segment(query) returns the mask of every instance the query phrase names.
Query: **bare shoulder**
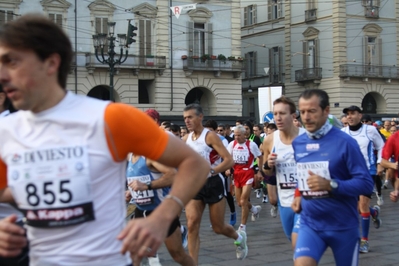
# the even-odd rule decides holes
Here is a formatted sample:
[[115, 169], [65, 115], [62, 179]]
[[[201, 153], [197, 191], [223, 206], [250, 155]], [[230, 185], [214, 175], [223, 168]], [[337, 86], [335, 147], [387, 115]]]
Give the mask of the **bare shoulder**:
[[269, 151], [273, 148], [272, 147], [274, 140], [274, 133], [267, 135], [265, 139], [263, 141], [262, 146], [263, 152], [271, 152]]

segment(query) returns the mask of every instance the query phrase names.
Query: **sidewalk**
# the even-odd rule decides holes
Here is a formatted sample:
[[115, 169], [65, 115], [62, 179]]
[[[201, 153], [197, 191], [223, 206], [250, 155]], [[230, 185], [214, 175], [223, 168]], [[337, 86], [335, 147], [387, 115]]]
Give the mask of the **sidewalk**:
[[[210, 225], [208, 208], [205, 210], [201, 225], [201, 243], [199, 261], [199, 266], [234, 266], [238, 265], [253, 266], [284, 266], [293, 265], [293, 254], [290, 245], [283, 232], [279, 216], [273, 219], [270, 215], [270, 203], [261, 203], [261, 199], [256, 199], [254, 193], [251, 193], [251, 201], [262, 206], [260, 217], [256, 222], [251, 222], [249, 217], [247, 225], [247, 230], [249, 252], [247, 258], [243, 261], [236, 260], [235, 247], [232, 240], [225, 237], [214, 234]], [[381, 208], [381, 213], [382, 225], [380, 229], [375, 229], [371, 221], [369, 238], [370, 248], [370, 252], [366, 254], [359, 254], [360, 261], [359, 266], [396, 266], [399, 262], [399, 231], [398, 227], [399, 221], [399, 203], [394, 203], [389, 200], [389, 193], [393, 188], [383, 189], [384, 204]], [[177, 265], [171, 258], [163, 244], [159, 251], [160, 260], [163, 266]], [[335, 265], [331, 250], [327, 249], [320, 262], [319, 265]], [[226, 202], [226, 210], [225, 221], [229, 221], [230, 214]], [[372, 206], [377, 203], [375, 195], [371, 201]], [[186, 224], [184, 212], [181, 218], [182, 224]], [[239, 218], [240, 209], [236, 207]], [[237, 228], [239, 224], [234, 227]]]

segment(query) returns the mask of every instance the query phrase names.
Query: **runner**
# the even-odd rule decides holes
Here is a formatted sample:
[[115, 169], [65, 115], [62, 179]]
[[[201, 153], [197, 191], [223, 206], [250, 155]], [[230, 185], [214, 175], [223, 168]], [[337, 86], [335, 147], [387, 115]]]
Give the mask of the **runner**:
[[263, 143], [264, 155], [264, 159], [265, 163], [263, 168], [266, 175], [271, 176], [276, 175], [278, 195], [278, 203], [282, 225], [287, 238], [291, 241], [293, 249], [295, 246], [298, 229], [297, 223], [300, 215], [294, 213], [291, 207], [294, 197], [294, 193], [296, 186], [296, 164], [293, 153], [292, 142], [298, 135], [303, 134], [305, 130], [296, 126], [293, 121], [297, 117], [295, 103], [290, 99], [284, 96], [282, 96], [273, 102], [274, 119], [277, 126], [278, 130], [267, 136]]
[[303, 265], [317, 265], [326, 249], [330, 247], [334, 255], [336, 265], [358, 265], [359, 233], [359, 226], [357, 206], [358, 196], [371, 194], [373, 187], [373, 182], [358, 145], [355, 140], [332, 125], [328, 122], [329, 106], [329, 97], [325, 91], [318, 89], [303, 90], [299, 98], [299, 108], [302, 120], [307, 132], [297, 137], [292, 144], [297, 165], [298, 193], [303, 196], [295, 197], [292, 206], [295, 212], [301, 212], [300, 224], [294, 256], [296, 266]]
[[[234, 161], [234, 182], [236, 199], [241, 210], [241, 223], [238, 230], [246, 231], [246, 227], [249, 211], [252, 213], [251, 220], [256, 221], [259, 216], [261, 208], [259, 205], [255, 206], [250, 203], [249, 199], [252, 187], [252, 183], [254, 182], [254, 177], [261, 181], [264, 179], [259, 169], [254, 169], [254, 160], [257, 158], [262, 166], [262, 155], [259, 149], [255, 143], [245, 138], [246, 129], [241, 125], [237, 125], [234, 131], [235, 140], [230, 143], [227, 149], [232, 156]], [[227, 177], [231, 174], [230, 169], [226, 170]]]
[[[246, 243], [246, 235], [245, 231], [235, 231], [233, 226], [224, 222], [225, 206], [224, 195], [225, 197], [224, 179], [220, 173], [232, 167], [233, 163], [233, 159], [224, 146], [218, 135], [203, 127], [202, 123], [203, 119], [203, 112], [201, 106], [197, 104], [190, 104], [184, 108], [183, 116], [186, 126], [190, 132], [184, 139], [188, 145], [208, 161], [211, 166], [206, 184], [200, 191], [186, 206], [186, 213], [188, 229], [188, 249], [196, 264], [198, 265], [198, 258], [200, 242], [199, 229], [203, 212], [207, 203], [209, 206], [209, 212], [212, 228], [215, 233], [224, 235], [235, 240], [236, 250], [236, 257], [241, 260], [246, 258], [248, 251]], [[196, 166], [192, 171], [196, 171]]]
[[[25, 15], [4, 25], [0, 30], [0, 82], [15, 108], [21, 110], [4, 118], [0, 126], [1, 141], [0, 146], [0, 201], [5, 202], [16, 201], [26, 217], [27, 236], [29, 241], [31, 265], [108, 265], [125, 266], [130, 264], [129, 252], [138, 258], [154, 255], [166, 236], [170, 225], [185, 205], [203, 185], [210, 168], [209, 164], [177, 138], [172, 137], [160, 130], [154, 121], [142, 112], [128, 105], [112, 103], [82, 96], [78, 96], [66, 91], [66, 81], [73, 52], [69, 39], [61, 28], [42, 15]], [[140, 154], [164, 164], [178, 169], [171, 192], [148, 219], [136, 219], [125, 225], [124, 217], [126, 212], [124, 198], [126, 157], [129, 152]], [[19, 254], [27, 242], [22, 228], [14, 224], [17, 216], [13, 215], [0, 221], [0, 255], [11, 257]]]
[[[356, 106], [352, 106], [343, 109], [343, 113], [347, 115], [347, 119], [349, 126], [340, 129], [355, 139], [359, 146], [367, 166], [375, 184], [377, 179], [379, 179], [384, 169], [380, 166], [382, 150], [384, 145], [384, 142], [382, 138], [379, 134], [376, 128], [370, 125], [364, 124], [361, 122], [362, 116], [362, 110]], [[371, 209], [370, 204], [371, 194], [367, 195], [361, 195], [359, 198], [359, 207], [361, 218], [362, 232], [359, 252], [364, 253], [369, 252], [369, 243], [368, 239], [370, 223], [370, 216], [373, 220], [374, 228], [379, 228], [381, 225], [381, 220], [379, 217], [380, 211], [380, 207], [376, 205]], [[379, 197], [383, 198], [377, 194], [378, 199], [377, 202], [381, 203]], [[374, 151], [377, 150], [377, 158], [375, 158]]]

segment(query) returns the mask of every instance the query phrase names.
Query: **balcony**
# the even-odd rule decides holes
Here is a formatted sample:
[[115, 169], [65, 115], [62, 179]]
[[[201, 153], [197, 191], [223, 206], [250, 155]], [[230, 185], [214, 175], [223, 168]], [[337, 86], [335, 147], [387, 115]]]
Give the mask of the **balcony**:
[[340, 66], [340, 71], [339, 76], [342, 78], [348, 78], [352, 77], [363, 78], [363, 79], [368, 78], [391, 79], [399, 79], [399, 68], [394, 66], [380, 66], [370, 65], [350, 64], [344, 64]]
[[[159, 71], [161, 76], [166, 67], [166, 56], [147, 56], [129, 55], [126, 61], [120, 65], [116, 65], [115, 67], [117, 70], [122, 69], [132, 69], [136, 76], [140, 70], [152, 70]], [[105, 69], [109, 68], [108, 64], [103, 64], [98, 61], [94, 53], [86, 53], [86, 67], [91, 75], [96, 68], [101, 69]], [[109, 58], [106, 55], [105, 58]]]
[[309, 81], [313, 81], [316, 83], [320, 83], [320, 81], [322, 78], [322, 68], [305, 68], [307, 69], [303, 69], [297, 70], [295, 72], [295, 82], [302, 82]]
[[238, 78], [244, 70], [244, 61], [240, 59], [229, 60], [229, 59], [224, 60], [212, 59], [208, 59], [204, 61], [199, 58], [188, 58], [183, 60], [183, 69], [188, 77], [191, 75], [193, 71], [203, 71], [214, 72], [215, 77], [219, 77], [222, 72], [233, 72], [234, 78]]
[[365, 17], [370, 18], [378, 19], [379, 17], [379, 7], [375, 6], [366, 6], [365, 9]]
[[317, 9], [311, 9], [309, 10], [305, 10], [305, 22], [309, 22], [317, 20]]

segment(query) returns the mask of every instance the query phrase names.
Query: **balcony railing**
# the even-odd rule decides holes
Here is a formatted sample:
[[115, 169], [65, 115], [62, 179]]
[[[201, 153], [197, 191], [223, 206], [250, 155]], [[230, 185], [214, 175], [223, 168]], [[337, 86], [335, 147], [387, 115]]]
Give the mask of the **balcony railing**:
[[365, 17], [370, 18], [379, 18], [379, 7], [375, 6], [366, 6], [365, 9]]
[[380, 66], [370, 65], [350, 64], [344, 64], [340, 66], [340, 77], [344, 78], [348, 77], [371, 78], [394, 79], [399, 79], [399, 68], [394, 66]]
[[225, 60], [212, 59], [208, 59], [204, 61], [199, 58], [188, 58], [183, 60], [183, 70], [189, 73], [192, 73], [192, 71], [211, 71], [215, 72], [215, 76], [220, 76], [220, 72], [233, 72], [236, 79], [244, 70], [245, 65], [243, 60], [236, 59], [232, 60], [227, 59]]
[[317, 9], [311, 9], [309, 10], [305, 10], [305, 20], [306, 22], [315, 21], [317, 18]]
[[305, 69], [297, 70], [295, 72], [295, 80], [296, 82], [300, 82], [314, 80], [321, 80], [322, 78], [322, 68], [309, 68]]
[[[166, 56], [144, 56], [132, 55], [128, 55], [127, 60], [122, 64], [117, 66], [117, 68], [124, 69], [166, 69]], [[103, 64], [99, 62], [93, 53], [86, 53], [86, 68], [108, 68], [108, 64]]]

